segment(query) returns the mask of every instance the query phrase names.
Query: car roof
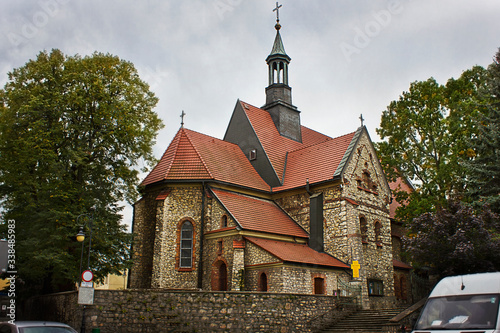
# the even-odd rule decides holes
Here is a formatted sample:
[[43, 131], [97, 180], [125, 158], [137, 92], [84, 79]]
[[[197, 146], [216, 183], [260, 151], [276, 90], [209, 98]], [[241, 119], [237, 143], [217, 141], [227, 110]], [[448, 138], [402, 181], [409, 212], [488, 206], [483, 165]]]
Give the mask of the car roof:
[[482, 273], [447, 277], [442, 279], [434, 288], [429, 297], [431, 298], [436, 297], [465, 295], [482, 294], [500, 294], [500, 272], [493, 272], [491, 273]]
[[43, 326], [62, 327], [68, 327], [72, 328], [70, 326], [64, 323], [47, 321], [16, 321], [15, 324], [18, 327], [30, 327]]

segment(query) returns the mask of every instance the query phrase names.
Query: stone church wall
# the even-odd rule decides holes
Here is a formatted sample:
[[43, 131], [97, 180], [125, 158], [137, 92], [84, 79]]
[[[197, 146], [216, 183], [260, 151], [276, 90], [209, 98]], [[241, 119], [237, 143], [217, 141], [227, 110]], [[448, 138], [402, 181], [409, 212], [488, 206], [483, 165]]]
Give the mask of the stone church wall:
[[305, 230], [309, 233], [310, 227], [309, 199], [309, 195], [306, 191], [299, 193], [295, 193], [291, 195], [285, 195], [275, 198], [275, 202], [280, 206]]
[[337, 280], [340, 275], [346, 275], [345, 273], [335, 272], [331, 270], [314, 269], [286, 266], [283, 269], [283, 278], [284, 284], [283, 291], [286, 292], [305, 293], [314, 294], [314, 278], [319, 278], [324, 279], [325, 295], [334, 295], [339, 288], [338, 285]]
[[[200, 246], [199, 242], [201, 214], [201, 197], [202, 193], [201, 186], [177, 186], [169, 188], [170, 192], [164, 200], [159, 200], [156, 217], [156, 237], [154, 243], [153, 271], [152, 284], [152, 288], [197, 288], [198, 264], [200, 252]], [[179, 251], [178, 247], [181, 224], [185, 221], [190, 221], [193, 225], [193, 265], [191, 269], [179, 269], [178, 265], [179, 255]]]
[[[221, 263], [225, 263], [227, 270], [227, 290], [238, 290], [240, 283], [240, 277], [235, 275], [235, 269], [234, 264], [235, 250], [232, 243], [236, 240], [240, 240], [241, 236], [229, 236], [217, 237], [212, 235], [205, 237], [204, 243], [203, 266], [203, 289], [208, 290], [218, 290], [214, 283], [219, 277], [218, 266]], [[226, 228], [236, 227], [236, 223], [234, 221], [221, 204], [214, 197], [206, 197], [206, 206], [205, 233]], [[222, 226], [222, 222], [224, 215], [227, 220], [227, 227]]]
[[151, 288], [152, 261], [154, 249], [156, 210], [157, 203], [155, 199], [160, 191], [154, 191], [143, 196], [134, 206], [134, 218], [133, 225], [134, 241], [132, 247], [132, 255], [134, 263], [129, 278], [129, 285], [134, 288]]
[[245, 291], [261, 291], [259, 284], [259, 279], [262, 273], [266, 274], [267, 278], [268, 286], [268, 292], [275, 293], [282, 292], [284, 280], [283, 282], [282, 266], [266, 266], [264, 267], [254, 267], [245, 269]]
[[220, 290], [214, 283], [219, 279], [218, 273], [219, 266], [222, 262], [226, 265], [227, 277], [227, 290], [235, 290], [236, 286], [232, 284], [233, 278], [233, 262], [234, 254], [233, 241], [238, 238], [235, 236], [228, 236], [230, 237], [225, 237], [205, 239], [204, 243], [203, 274], [203, 289], [208, 290]]
[[205, 199], [207, 207], [206, 212], [207, 217], [206, 222], [205, 232], [217, 230], [222, 228], [221, 224], [223, 216], [226, 216], [227, 220], [227, 227], [235, 227], [236, 223], [231, 217], [220, 203], [214, 198], [209, 197]]
[[[362, 132], [351, 158], [344, 170], [342, 185], [333, 183], [330, 187], [316, 188], [312, 187], [313, 192], [323, 191], [324, 201], [323, 209], [324, 223], [324, 247], [326, 252], [348, 264], [357, 259], [361, 265], [360, 276], [363, 297], [366, 307], [394, 301], [394, 273], [392, 259], [392, 250], [391, 227], [389, 216], [389, 206], [390, 192], [368, 135]], [[309, 230], [309, 194], [303, 192], [275, 199], [304, 229]], [[383, 297], [378, 296], [368, 297], [368, 284], [369, 280], [383, 281]], [[360, 224], [361, 216], [366, 220], [366, 235], [362, 235]], [[376, 221], [380, 224], [375, 231], [375, 225]]]
[[[389, 202], [391, 194], [385, 180], [383, 172], [378, 162], [376, 154], [367, 135], [363, 133], [359, 140], [351, 159], [345, 169], [344, 178], [343, 196], [352, 200], [353, 204], [346, 203], [346, 212], [353, 228], [348, 232], [352, 239], [353, 260], [358, 260], [361, 266], [360, 277], [365, 302], [369, 301], [365, 296], [369, 294], [368, 284], [371, 279], [383, 282], [383, 291], [382, 295], [387, 297], [373, 296], [369, 297], [370, 308], [394, 302], [394, 272], [392, 258], [391, 224], [389, 217]], [[367, 222], [364, 231], [359, 222], [362, 217]]]

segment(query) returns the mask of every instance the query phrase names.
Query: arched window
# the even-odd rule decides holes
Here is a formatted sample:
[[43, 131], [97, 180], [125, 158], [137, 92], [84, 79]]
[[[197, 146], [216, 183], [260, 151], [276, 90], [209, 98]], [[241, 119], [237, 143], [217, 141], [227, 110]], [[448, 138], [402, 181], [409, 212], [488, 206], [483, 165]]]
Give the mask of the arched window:
[[381, 245], [381, 230], [382, 226], [380, 222], [376, 221], [374, 226], [375, 230], [375, 242], [378, 244], [376, 245]]
[[221, 219], [221, 228], [226, 228], [228, 225], [228, 220], [227, 215], [223, 215]]
[[367, 241], [368, 226], [367, 223], [366, 219], [364, 217], [360, 217], [360, 229], [362, 240], [362, 242], [366, 243]]
[[179, 268], [192, 268], [193, 250], [193, 226], [190, 221], [185, 221], [182, 225], [180, 235], [180, 260]]
[[370, 173], [368, 171], [364, 171], [362, 175], [362, 177], [366, 187], [369, 188], [371, 183]]
[[260, 275], [259, 280], [259, 291], [262, 291], [267, 292], [268, 290], [268, 281], [266, 273], [262, 272]]

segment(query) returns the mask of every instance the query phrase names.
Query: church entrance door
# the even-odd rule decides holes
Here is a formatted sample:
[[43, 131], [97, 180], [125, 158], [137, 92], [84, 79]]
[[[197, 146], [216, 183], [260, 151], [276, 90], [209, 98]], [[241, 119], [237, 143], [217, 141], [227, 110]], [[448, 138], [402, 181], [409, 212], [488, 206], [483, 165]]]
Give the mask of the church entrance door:
[[227, 291], [228, 289], [227, 266], [224, 260], [218, 260], [213, 264], [212, 268], [211, 279], [211, 286], [213, 291]]
[[221, 264], [219, 267], [219, 284], [218, 282], [219, 287], [219, 291], [227, 291], [227, 268], [225, 263], [221, 263]]

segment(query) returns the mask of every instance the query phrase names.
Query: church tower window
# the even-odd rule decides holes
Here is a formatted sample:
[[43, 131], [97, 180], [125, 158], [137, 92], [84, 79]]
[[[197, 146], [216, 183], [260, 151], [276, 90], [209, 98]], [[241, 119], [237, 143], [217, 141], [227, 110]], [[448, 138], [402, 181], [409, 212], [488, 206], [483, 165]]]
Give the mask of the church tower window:
[[180, 232], [180, 260], [179, 258], [180, 263], [179, 268], [192, 268], [193, 246], [193, 226], [190, 221], [185, 221], [182, 225]]
[[363, 243], [367, 243], [367, 242], [368, 225], [366, 220], [364, 217], [360, 217], [360, 229], [362, 241]]
[[375, 242], [380, 246], [382, 245], [381, 238], [381, 230], [382, 226], [380, 222], [376, 221], [374, 226], [375, 232]]

